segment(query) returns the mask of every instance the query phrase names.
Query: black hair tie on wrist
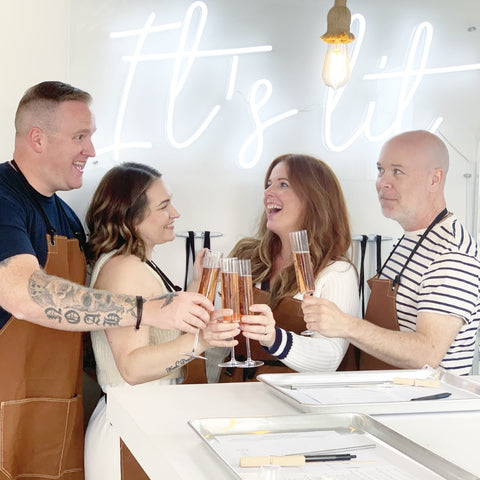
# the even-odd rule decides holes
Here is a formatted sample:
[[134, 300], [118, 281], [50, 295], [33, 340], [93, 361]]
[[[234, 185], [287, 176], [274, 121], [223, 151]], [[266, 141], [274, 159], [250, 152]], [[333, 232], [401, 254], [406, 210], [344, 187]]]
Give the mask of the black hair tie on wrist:
[[135, 328], [135, 330], [139, 330], [142, 318], [144, 300], [142, 296], [136, 296], [137, 317]]

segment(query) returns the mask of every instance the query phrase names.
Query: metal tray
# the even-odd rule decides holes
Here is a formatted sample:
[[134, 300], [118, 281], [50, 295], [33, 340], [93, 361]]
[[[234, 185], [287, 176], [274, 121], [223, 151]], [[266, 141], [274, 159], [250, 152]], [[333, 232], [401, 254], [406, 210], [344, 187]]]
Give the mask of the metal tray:
[[[427, 367], [417, 370], [352, 371], [325, 373], [260, 374], [258, 378], [282, 398], [306, 413], [321, 413], [352, 412], [372, 414], [384, 414], [430, 412], [480, 410], [480, 383], [474, 381], [465, 376], [454, 375], [441, 368], [435, 369]], [[394, 377], [421, 379], [419, 380], [432, 379], [440, 381], [440, 387], [436, 388], [416, 387], [417, 396], [421, 396], [423, 391], [426, 395], [438, 392], [451, 392], [451, 397], [436, 400], [408, 401], [408, 399], [386, 401], [380, 398], [383, 393], [389, 393], [386, 389], [389, 385], [391, 394], [406, 394], [405, 386], [392, 384]], [[356, 400], [369, 391], [370, 401]], [[340, 401], [334, 401], [335, 394]], [[294, 390], [292, 385], [297, 386]]]
[[[307, 436], [308, 445], [313, 447], [309, 451], [328, 449], [331, 443], [321, 444], [326, 434], [340, 436], [340, 444], [344, 441], [352, 445], [351, 437], [354, 435], [371, 446], [367, 448], [354, 448], [345, 447], [345, 451], [356, 454], [357, 459], [345, 462], [316, 462], [294, 467], [279, 467], [274, 479], [291, 480], [327, 478], [333, 480], [338, 478], [345, 479], [368, 478], [372, 480], [389, 478], [433, 480], [438, 479], [474, 480], [478, 477], [428, 450], [394, 431], [367, 415], [355, 413], [340, 413], [336, 414], [240, 418], [218, 418], [189, 420], [189, 424], [211, 449], [224, 463], [234, 478], [246, 480], [257, 480], [274, 477], [262, 467], [246, 468], [239, 467], [239, 457], [244, 456], [253, 456], [269, 454], [273, 455], [306, 453], [305, 450], [298, 451]], [[287, 439], [279, 446], [278, 437]]]

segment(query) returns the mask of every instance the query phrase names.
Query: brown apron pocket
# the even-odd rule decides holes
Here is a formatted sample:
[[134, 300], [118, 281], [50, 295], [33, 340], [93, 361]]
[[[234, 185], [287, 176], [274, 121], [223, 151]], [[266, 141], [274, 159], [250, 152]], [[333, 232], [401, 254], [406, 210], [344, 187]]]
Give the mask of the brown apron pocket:
[[1, 402], [0, 409], [1, 422], [0, 443], [0, 471], [9, 478], [15, 478], [21, 476], [29, 478], [29, 475], [47, 476], [51, 478], [59, 478], [65, 473], [72, 473], [83, 470], [83, 450], [82, 445], [70, 445], [72, 434], [82, 423], [82, 399], [80, 395], [70, 399], [35, 398]]

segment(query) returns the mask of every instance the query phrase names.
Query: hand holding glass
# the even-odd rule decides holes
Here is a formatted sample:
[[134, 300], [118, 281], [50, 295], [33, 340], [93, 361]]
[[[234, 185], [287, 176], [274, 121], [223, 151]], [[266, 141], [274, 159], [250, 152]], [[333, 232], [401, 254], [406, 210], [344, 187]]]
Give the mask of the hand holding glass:
[[[251, 267], [251, 263], [250, 259], [239, 259], [239, 281], [240, 313], [241, 316], [246, 315], [251, 315], [249, 308], [253, 303], [253, 291]], [[252, 360], [251, 355], [249, 338], [245, 337], [247, 354], [247, 359], [238, 366], [245, 368], [257, 367], [264, 364], [262, 361]]]
[[[239, 286], [239, 273], [238, 258], [224, 258], [222, 261], [221, 276], [221, 284], [222, 306], [224, 308], [233, 309], [233, 314], [227, 317], [223, 317], [223, 322], [240, 322]], [[231, 347], [231, 357], [229, 361], [218, 364], [221, 367], [236, 367], [241, 366], [241, 362], [236, 361], [234, 347]]]
[[[204, 257], [202, 275], [198, 289], [198, 293], [206, 296], [213, 304], [215, 295], [217, 283], [220, 271], [221, 263], [223, 257], [223, 253], [216, 251], [207, 250]], [[196, 355], [196, 349], [198, 344], [199, 332], [198, 330], [195, 336], [193, 348], [191, 353], [180, 353], [193, 358], [200, 358], [206, 360], [206, 357], [201, 355]]]
[[[298, 286], [300, 293], [313, 295], [315, 289], [315, 285], [312, 265], [309, 248], [308, 238], [306, 229], [301, 231], [291, 232], [289, 234], [293, 257], [295, 272]], [[314, 334], [314, 331], [305, 330], [300, 334], [309, 336]]]

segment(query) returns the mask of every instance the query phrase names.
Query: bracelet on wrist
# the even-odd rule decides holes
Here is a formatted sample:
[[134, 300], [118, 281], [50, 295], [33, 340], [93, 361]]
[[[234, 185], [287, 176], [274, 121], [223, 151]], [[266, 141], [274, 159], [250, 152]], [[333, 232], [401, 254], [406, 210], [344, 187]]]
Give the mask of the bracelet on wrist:
[[139, 330], [142, 318], [143, 310], [143, 306], [145, 302], [145, 301], [142, 296], [136, 296], [136, 297], [137, 317], [135, 326], [135, 330]]

